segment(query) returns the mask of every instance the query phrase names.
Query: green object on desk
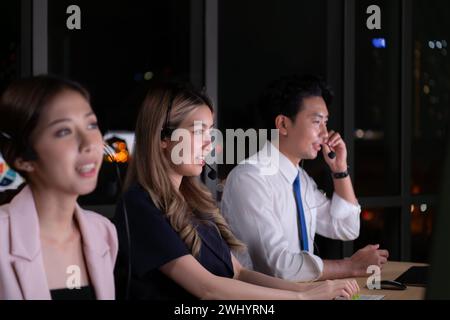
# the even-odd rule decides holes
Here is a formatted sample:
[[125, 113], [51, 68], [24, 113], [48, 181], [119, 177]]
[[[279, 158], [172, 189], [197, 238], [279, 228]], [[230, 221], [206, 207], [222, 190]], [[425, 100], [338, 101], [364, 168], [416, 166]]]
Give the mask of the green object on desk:
[[360, 295], [358, 294], [356, 294], [352, 296], [351, 300], [359, 300], [360, 299]]

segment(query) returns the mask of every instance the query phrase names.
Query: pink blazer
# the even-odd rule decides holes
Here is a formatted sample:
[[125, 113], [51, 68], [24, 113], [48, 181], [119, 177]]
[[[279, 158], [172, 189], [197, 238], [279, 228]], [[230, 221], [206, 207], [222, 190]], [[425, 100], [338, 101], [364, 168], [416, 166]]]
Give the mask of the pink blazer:
[[[43, 262], [39, 232], [38, 218], [31, 190], [27, 185], [20, 193], [16, 195], [10, 203], [0, 207], [0, 300], [7, 299], [19, 300], [24, 299], [31, 299], [46, 300], [51, 298]], [[115, 298], [114, 277], [113, 273], [118, 247], [117, 233], [113, 224], [107, 219], [96, 213], [84, 210], [77, 205], [75, 215], [82, 235], [84, 256], [91, 283], [98, 300], [109, 300]]]

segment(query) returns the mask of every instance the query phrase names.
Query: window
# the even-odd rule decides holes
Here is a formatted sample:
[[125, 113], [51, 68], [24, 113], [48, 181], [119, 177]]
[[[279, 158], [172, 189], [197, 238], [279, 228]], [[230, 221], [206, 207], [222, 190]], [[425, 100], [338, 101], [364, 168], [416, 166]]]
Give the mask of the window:
[[[356, 2], [356, 61], [355, 88], [355, 124], [354, 128], [355, 150], [355, 188], [359, 196], [400, 195], [400, 190], [400, 97], [400, 74], [401, 70], [400, 55], [400, 26], [398, 22], [400, 15], [400, 1], [374, 1], [364, 0]], [[382, 10], [382, 30], [369, 30], [366, 26], [366, 7], [376, 3]]]
[[[114, 0], [107, 3], [95, 1], [63, 1], [49, 1], [48, 13], [49, 47], [49, 72], [62, 75], [81, 82], [88, 87], [92, 95], [93, 106], [97, 113], [101, 128], [133, 130], [139, 104], [142, 100], [147, 82], [152, 79], [179, 79], [193, 82], [199, 86], [203, 86], [203, 2], [198, 0], [144, 1], [135, 1]], [[79, 6], [81, 11], [81, 30], [70, 30], [66, 27], [67, 7], [74, 4]]]

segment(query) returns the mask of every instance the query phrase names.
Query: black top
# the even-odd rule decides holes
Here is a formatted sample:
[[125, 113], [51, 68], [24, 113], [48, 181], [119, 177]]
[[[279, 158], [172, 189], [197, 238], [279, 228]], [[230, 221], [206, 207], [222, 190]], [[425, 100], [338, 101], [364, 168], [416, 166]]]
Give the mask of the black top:
[[[115, 271], [116, 279], [117, 299], [125, 298], [126, 280], [128, 265], [128, 250], [122, 201], [125, 199], [128, 217], [131, 240], [131, 266], [130, 299], [145, 299], [160, 300], [183, 299], [192, 299], [196, 298], [186, 291], [169, 278], [159, 271], [160, 267], [173, 260], [191, 253], [178, 234], [172, 227], [162, 212], [157, 208], [149, 195], [141, 186], [136, 184], [129, 188], [118, 204], [113, 221], [117, 228], [119, 243], [119, 252]], [[196, 226], [202, 241], [200, 252], [198, 260], [207, 270], [216, 275], [230, 278], [234, 276], [230, 250], [227, 244], [222, 238], [214, 224], [197, 223]]]
[[90, 286], [85, 286], [78, 289], [70, 289], [66, 288], [62, 289], [56, 289], [50, 290], [50, 292], [52, 300], [96, 300], [96, 297], [93, 288]]

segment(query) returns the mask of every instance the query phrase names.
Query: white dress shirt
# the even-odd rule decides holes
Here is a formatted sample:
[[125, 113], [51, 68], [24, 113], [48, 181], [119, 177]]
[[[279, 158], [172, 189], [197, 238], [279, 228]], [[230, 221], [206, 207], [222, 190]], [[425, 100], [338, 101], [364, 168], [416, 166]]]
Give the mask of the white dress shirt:
[[[319, 279], [323, 270], [323, 262], [321, 258], [313, 254], [315, 233], [329, 238], [344, 240], [354, 240], [359, 236], [360, 222], [360, 206], [350, 203], [334, 193], [331, 200], [319, 189], [313, 179], [300, 167], [296, 166], [268, 141], [258, 153], [247, 159], [232, 170], [226, 181], [221, 206], [222, 212], [235, 235], [247, 245], [249, 254], [254, 270], [277, 277], [293, 281], [309, 281]], [[293, 188], [293, 182], [300, 171], [301, 195], [304, 211], [310, 251], [302, 251], [300, 247], [298, 224], [297, 219], [298, 215]], [[243, 255], [236, 255], [242, 264], [248, 267], [249, 263]]]

